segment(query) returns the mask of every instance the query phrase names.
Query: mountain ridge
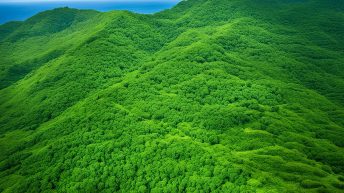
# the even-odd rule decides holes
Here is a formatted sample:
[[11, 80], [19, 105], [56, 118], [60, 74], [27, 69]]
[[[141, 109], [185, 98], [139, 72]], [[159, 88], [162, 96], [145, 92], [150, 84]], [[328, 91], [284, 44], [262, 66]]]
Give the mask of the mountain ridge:
[[[10, 33], [0, 40], [0, 64], [2, 71], [0, 75], [0, 148], [4, 150], [0, 155], [0, 187], [3, 192], [80, 192], [195, 192], [339, 192], [343, 191], [344, 129], [344, 112], [342, 95], [344, 91], [343, 71], [343, 45], [340, 37], [344, 29], [343, 6], [337, 1], [336, 10], [332, 11], [334, 4], [320, 0], [287, 2], [282, 0], [260, 1], [189, 0], [183, 1], [173, 8], [153, 15], [142, 15], [124, 11], [115, 11], [104, 13], [64, 8], [46, 12], [20, 24], [7, 24], [0, 26], [0, 34]], [[307, 17], [314, 13], [313, 7], [320, 11], [315, 19]], [[67, 17], [67, 22], [61, 22], [58, 13]]]

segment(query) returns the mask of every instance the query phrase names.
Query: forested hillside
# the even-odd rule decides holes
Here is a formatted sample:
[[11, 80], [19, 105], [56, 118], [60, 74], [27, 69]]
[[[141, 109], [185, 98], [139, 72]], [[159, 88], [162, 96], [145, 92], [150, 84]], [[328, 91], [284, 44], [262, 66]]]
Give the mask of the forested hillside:
[[41, 13], [23, 22], [12, 22], [0, 26], [0, 192], [223, 192], [344, 192], [344, 2], [340, 0], [184, 0], [171, 9], [152, 15], [142, 15], [124, 11], [102, 12], [61, 8]]

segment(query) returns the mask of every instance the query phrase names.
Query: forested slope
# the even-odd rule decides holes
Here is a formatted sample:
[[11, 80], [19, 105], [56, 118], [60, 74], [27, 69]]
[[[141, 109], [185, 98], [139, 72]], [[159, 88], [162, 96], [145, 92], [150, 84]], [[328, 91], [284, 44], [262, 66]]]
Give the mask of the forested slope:
[[23, 22], [13, 22], [0, 26], [0, 190], [4, 192], [279, 192], [344, 192], [344, 40], [344, 6], [341, 0], [326, 1], [321, 0], [188, 0], [181, 2], [173, 8], [153, 15], [143, 15], [122, 11], [115, 11], [104, 13], [63, 8], [41, 13]]

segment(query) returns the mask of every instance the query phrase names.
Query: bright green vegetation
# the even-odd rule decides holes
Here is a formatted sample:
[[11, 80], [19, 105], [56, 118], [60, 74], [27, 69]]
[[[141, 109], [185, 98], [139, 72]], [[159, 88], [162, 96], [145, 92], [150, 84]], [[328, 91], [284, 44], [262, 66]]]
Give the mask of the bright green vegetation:
[[153, 15], [143, 15], [119, 11], [104, 13], [63, 8], [41, 13], [24, 22], [11, 22], [0, 27], [0, 191], [7, 192], [279, 192], [344, 192], [344, 4], [341, 0], [188, 0], [180, 3], [172, 9]]

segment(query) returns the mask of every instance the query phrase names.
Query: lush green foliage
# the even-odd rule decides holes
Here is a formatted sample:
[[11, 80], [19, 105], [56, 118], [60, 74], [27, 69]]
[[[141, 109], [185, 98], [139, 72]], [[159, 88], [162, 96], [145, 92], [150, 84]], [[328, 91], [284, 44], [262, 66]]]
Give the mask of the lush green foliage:
[[180, 3], [172, 9], [153, 15], [142, 15], [119, 11], [104, 13], [63, 8], [39, 14], [24, 22], [9, 23], [0, 27], [0, 191], [7, 192], [282, 192], [344, 192], [344, 184], [344, 29], [344, 6], [341, 0], [187, 0]]

